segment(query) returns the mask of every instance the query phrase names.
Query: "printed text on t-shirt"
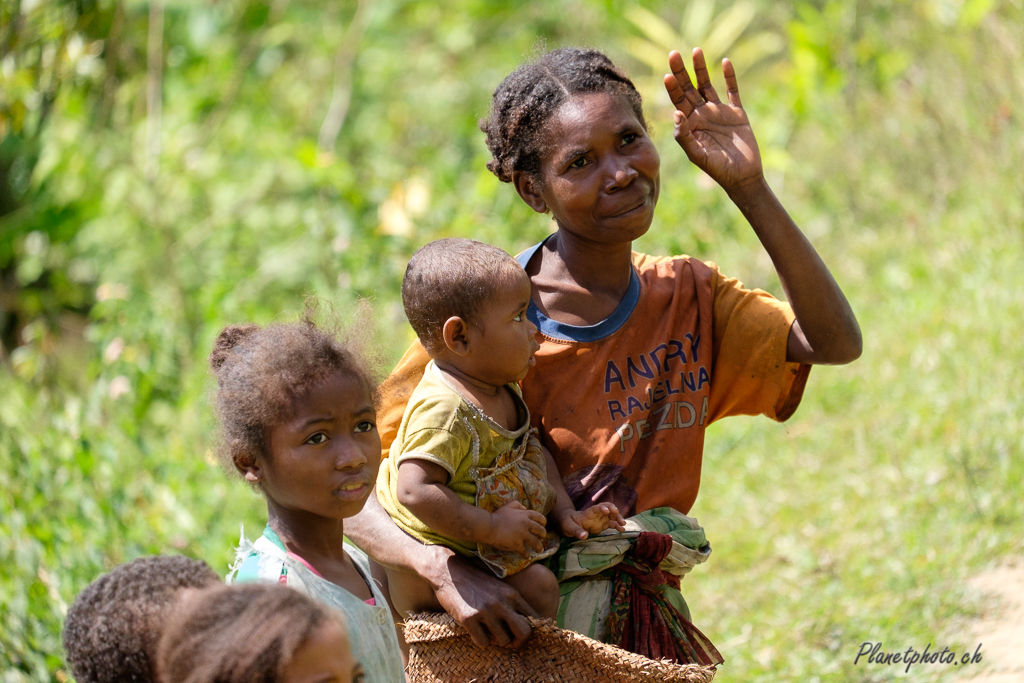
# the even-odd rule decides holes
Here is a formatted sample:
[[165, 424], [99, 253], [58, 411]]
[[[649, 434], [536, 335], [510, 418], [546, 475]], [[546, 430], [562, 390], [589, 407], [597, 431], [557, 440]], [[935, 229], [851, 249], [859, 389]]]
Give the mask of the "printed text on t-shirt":
[[[686, 342], [673, 339], [636, 358], [629, 356], [624, 364], [608, 359], [604, 380], [604, 393], [636, 389], [639, 383], [647, 380], [642, 396], [627, 396], [625, 400], [607, 399], [610, 420], [614, 422], [623, 417], [627, 421], [616, 429], [620, 442], [620, 452], [625, 451], [625, 442], [632, 439], [644, 440], [662, 429], [685, 429], [697, 424], [704, 426], [708, 408], [708, 397], [704, 395], [700, 411], [689, 401], [677, 400], [658, 405], [670, 396], [686, 393], [700, 393], [711, 379], [705, 366], [701, 365], [692, 370], [687, 370], [687, 365], [699, 363], [700, 334], [684, 334]], [[630, 417], [637, 411], [650, 418], [633, 421]], [[663, 377], [674, 373], [681, 366], [677, 376]]]

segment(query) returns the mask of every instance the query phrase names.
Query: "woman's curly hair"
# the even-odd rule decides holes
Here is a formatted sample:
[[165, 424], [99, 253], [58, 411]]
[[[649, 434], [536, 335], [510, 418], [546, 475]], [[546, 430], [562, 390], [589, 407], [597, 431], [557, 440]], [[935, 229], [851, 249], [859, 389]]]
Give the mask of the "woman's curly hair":
[[511, 182], [513, 170], [535, 177], [539, 174], [541, 158], [544, 152], [544, 132], [553, 113], [565, 102], [575, 96], [590, 93], [611, 93], [625, 96], [641, 124], [646, 128], [641, 96], [628, 76], [600, 51], [592, 49], [564, 48], [546, 53], [535, 61], [524, 64], [503, 80], [493, 94], [489, 117], [479, 123], [493, 158], [486, 166], [503, 182]]
[[339, 373], [356, 377], [364, 382], [371, 396], [375, 396], [375, 387], [368, 365], [352, 345], [341, 341], [331, 332], [320, 329], [314, 321], [312, 311], [308, 311], [300, 322], [292, 324], [276, 324], [261, 328], [254, 324], [230, 325], [219, 334], [209, 358], [210, 367], [217, 380], [216, 409], [223, 431], [223, 440], [218, 457], [226, 471], [238, 473], [238, 465], [268, 455], [269, 429], [288, 416], [292, 400], [302, 396], [325, 379]]

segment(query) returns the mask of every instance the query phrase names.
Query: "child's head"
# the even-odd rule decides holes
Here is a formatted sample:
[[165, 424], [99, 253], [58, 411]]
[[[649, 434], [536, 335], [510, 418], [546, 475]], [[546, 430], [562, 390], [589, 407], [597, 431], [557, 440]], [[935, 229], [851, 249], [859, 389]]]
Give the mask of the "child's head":
[[479, 123], [493, 157], [487, 166], [502, 182], [512, 182], [513, 171], [520, 171], [531, 176], [537, 176], [541, 168], [541, 159], [545, 150], [545, 132], [550, 118], [566, 102], [580, 95], [600, 93], [624, 96], [642, 126], [646, 128], [641, 97], [631, 80], [602, 53], [594, 49], [562, 48], [545, 54], [535, 61], [522, 65], [502, 81], [493, 94], [490, 115]]
[[63, 633], [65, 651], [75, 679], [81, 683], [110, 683], [126, 681], [152, 681], [157, 642], [166, 616], [186, 589], [206, 588], [219, 583], [219, 578], [205, 562], [180, 556], [159, 556], [140, 558], [119, 566], [94, 581], [80, 593], [68, 611]]
[[363, 361], [333, 335], [322, 331], [309, 318], [300, 323], [267, 326], [239, 325], [226, 327], [219, 335], [209, 361], [218, 383], [217, 408], [224, 432], [223, 457], [225, 466], [240, 473], [246, 481], [260, 489], [271, 502], [337, 520], [358, 513], [372, 489], [381, 457], [380, 440], [376, 428], [373, 386]]
[[530, 298], [530, 282], [524, 270], [513, 258], [499, 248], [465, 238], [447, 238], [432, 242], [419, 249], [410, 260], [403, 280], [402, 295], [406, 316], [424, 347], [435, 360], [441, 358], [474, 376], [479, 372], [485, 373], [499, 385], [522, 379], [532, 362], [532, 355], [537, 350], [536, 327], [525, 317]]
[[182, 602], [170, 617], [160, 640], [156, 659], [158, 680], [162, 683], [246, 683], [253, 681], [291, 683], [329, 680], [344, 683], [357, 683], [363, 680], [362, 668], [354, 658], [340, 616], [294, 589], [274, 584], [253, 583], [215, 588], [192, 595]]

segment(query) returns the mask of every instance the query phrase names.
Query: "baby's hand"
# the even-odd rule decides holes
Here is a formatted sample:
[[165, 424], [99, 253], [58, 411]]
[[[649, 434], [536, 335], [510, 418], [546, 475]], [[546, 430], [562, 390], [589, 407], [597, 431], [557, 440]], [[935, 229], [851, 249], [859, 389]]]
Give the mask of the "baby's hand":
[[582, 511], [567, 508], [559, 513], [558, 520], [561, 532], [564, 536], [585, 539], [590, 534], [597, 534], [609, 528], [614, 528], [618, 531], [624, 531], [624, 519], [614, 504], [608, 503], [600, 503]]
[[490, 531], [486, 543], [501, 550], [523, 553], [529, 548], [538, 553], [543, 552], [544, 548], [543, 540], [546, 536], [546, 518], [541, 513], [525, 508], [521, 503], [514, 501], [503, 506], [492, 514]]

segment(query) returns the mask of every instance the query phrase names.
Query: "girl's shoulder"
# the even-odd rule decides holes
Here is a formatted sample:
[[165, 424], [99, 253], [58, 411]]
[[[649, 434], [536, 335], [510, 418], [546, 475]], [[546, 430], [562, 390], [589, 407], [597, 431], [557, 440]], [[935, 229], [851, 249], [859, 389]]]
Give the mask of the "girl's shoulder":
[[277, 535], [267, 525], [262, 536], [251, 543], [245, 536], [243, 527], [240, 536], [239, 544], [235, 552], [235, 559], [225, 581], [229, 584], [255, 582], [295, 583], [289, 580], [289, 574], [286, 561], [287, 552]]
[[260, 564], [260, 557], [255, 553], [251, 553], [242, 560], [241, 564], [234, 568], [228, 576], [228, 583], [238, 584], [255, 582], [261, 580], [259, 564]]

